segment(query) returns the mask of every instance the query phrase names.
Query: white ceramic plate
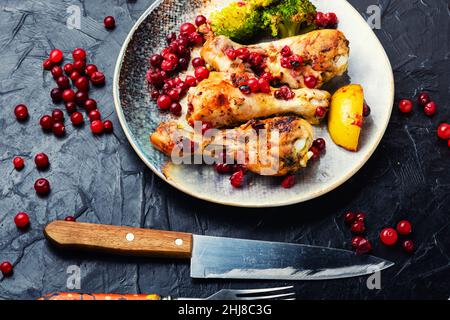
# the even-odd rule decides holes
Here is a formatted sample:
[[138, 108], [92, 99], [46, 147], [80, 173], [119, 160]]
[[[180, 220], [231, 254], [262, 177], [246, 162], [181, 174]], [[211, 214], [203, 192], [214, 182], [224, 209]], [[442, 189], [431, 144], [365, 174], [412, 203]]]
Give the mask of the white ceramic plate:
[[145, 73], [148, 67], [146, 60], [150, 55], [159, 51], [164, 44], [166, 35], [169, 30], [176, 30], [181, 23], [192, 20], [200, 11], [202, 0], [178, 1], [163, 0], [157, 2], [145, 12], [132, 29], [123, 46], [117, 61], [114, 82], [114, 93], [116, 109], [120, 122], [131, 144], [141, 159], [160, 177], [176, 188], [195, 197], [209, 201], [232, 206], [253, 207], [272, 207], [297, 203], [318, 197], [338, 187], [350, 178], [363, 166], [373, 153], [382, 138], [388, 124], [392, 110], [394, 95], [394, 83], [391, 65], [381, 44], [362, 16], [346, 0], [313, 0], [319, 11], [336, 13], [339, 19], [339, 29], [343, 31], [350, 42], [350, 57], [348, 75], [333, 80], [327, 87], [331, 91], [349, 82], [363, 85], [365, 98], [372, 111], [371, 116], [365, 120], [359, 152], [350, 152], [335, 145], [329, 136], [325, 125], [315, 128], [316, 137], [323, 137], [327, 143], [326, 152], [319, 161], [312, 163], [298, 175], [296, 185], [290, 189], [280, 188], [280, 178], [266, 177], [252, 175], [248, 185], [241, 189], [235, 189], [230, 185], [228, 175], [218, 175], [210, 166], [166, 166], [168, 159], [150, 145], [149, 135], [161, 120], [167, 119], [166, 115], [161, 114], [151, 100], [145, 79]]

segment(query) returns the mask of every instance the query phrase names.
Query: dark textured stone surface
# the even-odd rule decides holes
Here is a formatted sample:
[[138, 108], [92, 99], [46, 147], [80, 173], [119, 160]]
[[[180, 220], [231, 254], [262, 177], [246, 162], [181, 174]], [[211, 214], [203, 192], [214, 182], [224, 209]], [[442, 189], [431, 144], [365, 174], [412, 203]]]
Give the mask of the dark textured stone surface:
[[[189, 264], [182, 262], [116, 257], [82, 253], [62, 252], [53, 248], [43, 239], [42, 230], [47, 222], [73, 214], [81, 221], [177, 230], [205, 234], [294, 242], [345, 248], [350, 246], [351, 235], [342, 223], [341, 214], [348, 209], [365, 211], [368, 215], [369, 237], [374, 241], [374, 254], [395, 261], [397, 265], [382, 274], [382, 290], [367, 290], [365, 278], [317, 282], [294, 282], [299, 299], [349, 299], [430, 298], [447, 299], [450, 295], [450, 175], [449, 148], [435, 135], [437, 124], [450, 119], [449, 101], [449, 18], [447, 2], [443, 0], [351, 1], [363, 15], [369, 5], [379, 3], [382, 8], [382, 30], [375, 30], [390, 58], [396, 77], [396, 98], [413, 96], [421, 89], [429, 90], [439, 106], [438, 114], [429, 119], [418, 109], [410, 116], [400, 115], [395, 108], [385, 137], [369, 162], [352, 179], [336, 190], [314, 201], [283, 208], [254, 210], [224, 207], [196, 200], [175, 190], [157, 178], [142, 164], [129, 145], [114, 115], [111, 84], [114, 64], [121, 45], [133, 23], [150, 4], [152, 0], [124, 1], [1, 1], [0, 6], [0, 54], [0, 89], [0, 260], [10, 260], [15, 266], [14, 276], [0, 279], [0, 299], [32, 299], [49, 292], [66, 291], [67, 267], [74, 264], [81, 266], [81, 292], [152, 293], [177, 296], [206, 296], [221, 288], [273, 286], [289, 282], [202, 281], [189, 279]], [[39, 117], [53, 109], [48, 93], [54, 85], [50, 75], [41, 68], [42, 61], [54, 46], [68, 52], [77, 46], [89, 49], [89, 59], [106, 72], [108, 85], [92, 92], [104, 115], [115, 123], [115, 135], [93, 137], [88, 128], [76, 129], [67, 124], [67, 136], [61, 140], [43, 133], [37, 124]], [[395, 224], [401, 217], [413, 221], [417, 250], [413, 256], [407, 256], [399, 249], [384, 248], [377, 240], [378, 229]], [[65, 28], [66, 9], [71, 4], [80, 5], [83, 11], [81, 31]], [[47, 198], [37, 198], [33, 189], [34, 180], [40, 176], [47, 177], [53, 185], [52, 194]], [[12, 219], [17, 211], [30, 212], [32, 227], [26, 232], [17, 231]], [[42, 173], [35, 169], [32, 159], [37, 152], [47, 152], [51, 161], [50, 169]], [[18, 123], [11, 112], [17, 103], [27, 103], [31, 116], [27, 123]], [[103, 17], [110, 14], [116, 16], [117, 28], [111, 32], [105, 31], [102, 24]], [[11, 160], [16, 154], [26, 158], [26, 168], [19, 172], [13, 170]]]

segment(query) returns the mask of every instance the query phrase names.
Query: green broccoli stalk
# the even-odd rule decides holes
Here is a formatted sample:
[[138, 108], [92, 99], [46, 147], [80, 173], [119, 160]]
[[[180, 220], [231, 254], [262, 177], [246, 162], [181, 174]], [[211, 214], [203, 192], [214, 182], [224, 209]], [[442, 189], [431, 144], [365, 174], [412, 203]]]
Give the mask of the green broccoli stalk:
[[286, 0], [277, 5], [269, 8], [262, 13], [262, 21], [264, 28], [270, 30], [272, 36], [280, 38], [284, 38], [297, 35], [315, 29], [314, 21], [316, 14], [316, 9], [314, 5], [307, 0]]
[[255, 6], [249, 2], [242, 1], [232, 3], [221, 10], [213, 12], [210, 17], [211, 27], [214, 33], [224, 35], [238, 41], [241, 40], [247, 39], [258, 33], [261, 29], [261, 12], [255, 8]]

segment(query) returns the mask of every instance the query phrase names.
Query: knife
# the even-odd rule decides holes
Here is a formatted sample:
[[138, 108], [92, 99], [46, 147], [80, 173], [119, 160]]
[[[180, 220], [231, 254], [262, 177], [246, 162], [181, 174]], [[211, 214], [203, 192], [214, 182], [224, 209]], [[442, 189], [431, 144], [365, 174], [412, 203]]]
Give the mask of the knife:
[[264, 279], [277, 280], [323, 280], [344, 278], [367, 275], [391, 267], [394, 263], [380, 258], [368, 255], [357, 255], [351, 251], [331, 248], [297, 244], [194, 235], [188, 233], [127, 227], [76, 222], [54, 221], [45, 227], [44, 233], [48, 240], [61, 247], [96, 250], [127, 255], [134, 255], [172, 258], [191, 259], [191, 277], [196, 278]]

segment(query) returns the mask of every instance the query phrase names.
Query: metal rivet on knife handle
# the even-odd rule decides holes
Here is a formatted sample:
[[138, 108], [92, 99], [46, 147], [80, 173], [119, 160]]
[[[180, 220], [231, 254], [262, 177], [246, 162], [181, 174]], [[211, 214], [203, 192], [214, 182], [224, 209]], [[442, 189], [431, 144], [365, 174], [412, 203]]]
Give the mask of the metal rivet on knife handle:
[[192, 235], [187, 233], [168, 231], [145, 229], [78, 222], [54, 221], [46, 226], [44, 233], [47, 238], [55, 244], [62, 247], [69, 247], [81, 249], [93, 249], [122, 254], [141, 255], [162, 257], [185, 258], [190, 258], [192, 250]]

